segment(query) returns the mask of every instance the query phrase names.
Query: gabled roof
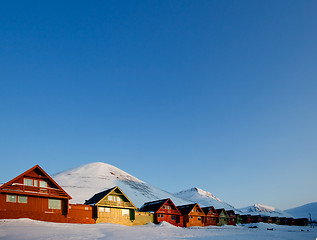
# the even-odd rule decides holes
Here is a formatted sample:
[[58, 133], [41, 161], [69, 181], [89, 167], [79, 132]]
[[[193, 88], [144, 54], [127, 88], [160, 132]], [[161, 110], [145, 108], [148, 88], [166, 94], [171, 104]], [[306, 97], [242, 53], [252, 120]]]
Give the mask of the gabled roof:
[[104, 191], [100, 192], [96, 194], [88, 200], [86, 200], [85, 204], [88, 205], [96, 205], [105, 198], [113, 192], [118, 190], [128, 201], [129, 202], [130, 202], [134, 209], [138, 209], [137, 208], [132, 202], [123, 192], [118, 186], [111, 188]]
[[216, 214], [218, 214], [214, 207], [212, 206], [208, 207], [205, 207], [201, 208], [204, 212], [206, 215], [211, 211], [209, 210], [214, 210], [212, 211]]
[[224, 212], [224, 214], [228, 215], [225, 209], [223, 208], [219, 209], [216, 209], [216, 210], [219, 215], [223, 212]]
[[231, 214], [236, 215], [234, 211], [235, 210], [229, 210], [225, 211], [228, 212], [226, 213], [230, 215]]
[[201, 214], [205, 215], [204, 211], [203, 211], [197, 203], [193, 203], [195, 204], [190, 204], [186, 205], [178, 206], [177, 207], [183, 216], [184, 215], [188, 215], [197, 205], [198, 210], [199, 208], [201, 212]]
[[35, 166], [24, 172], [6, 183], [0, 186], [0, 190], [1, 190], [14, 184], [18, 179], [22, 178], [27, 175], [33, 171], [38, 170], [47, 178], [49, 179], [56, 189], [57, 189], [63, 192], [68, 199], [71, 199], [71, 196], [67, 194], [67, 192], [54, 181], [39, 165], [35, 165]]
[[160, 210], [163, 206], [165, 204], [168, 202], [170, 202], [175, 208], [175, 210], [174, 215], [177, 212], [180, 216], [181, 214], [178, 209], [175, 205], [170, 198], [166, 198], [168, 199], [164, 199], [148, 202], [144, 203], [142, 207], [138, 210], [140, 211], [147, 212], [154, 212], [154, 213]]

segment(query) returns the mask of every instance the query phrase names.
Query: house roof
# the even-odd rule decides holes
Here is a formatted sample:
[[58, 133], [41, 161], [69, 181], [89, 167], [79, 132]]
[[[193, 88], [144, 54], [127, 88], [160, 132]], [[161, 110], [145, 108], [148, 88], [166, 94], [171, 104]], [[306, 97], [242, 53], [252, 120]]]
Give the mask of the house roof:
[[219, 209], [216, 209], [216, 210], [219, 215], [223, 212], [224, 212], [224, 214], [228, 215], [225, 209], [223, 208]]
[[117, 187], [113, 187], [113, 188], [108, 189], [104, 191], [97, 193], [92, 197], [88, 200], [85, 201], [85, 204], [88, 205], [94, 205], [100, 201], [116, 188]]
[[208, 207], [205, 207], [201, 208], [204, 212], [206, 215], [210, 212], [211, 209], [213, 209], [213, 210], [217, 215], [217, 213], [214, 207], [212, 206]]
[[206, 214], [204, 212], [197, 203], [193, 203], [195, 204], [191, 204], [178, 206], [177, 207], [181, 213], [183, 215], [187, 215], [197, 206], [198, 209], [200, 209], [200, 213], [204, 215]]
[[195, 203], [193, 204], [192, 204], [177, 206], [177, 207], [183, 216], [184, 215], [188, 215], [193, 209], [196, 205]]
[[144, 203], [141, 207], [139, 211], [150, 212], [157, 212], [168, 200], [172, 201], [169, 198], [167, 199], [165, 199], [153, 201]]
[[86, 200], [85, 204], [90, 205], [95, 205], [97, 204], [103, 199], [111, 193], [117, 190], [119, 190], [124, 197], [131, 203], [133, 208], [136, 209], [137, 209], [133, 203], [131, 201], [123, 192], [118, 186], [111, 188], [104, 191], [100, 192], [96, 194], [88, 200]]
[[0, 186], [0, 190], [4, 189], [4, 188], [9, 186], [13, 184], [19, 179], [32, 172], [33, 171], [35, 171], [37, 169], [47, 178], [53, 183], [54, 187], [58, 189], [63, 192], [63, 193], [68, 199], [72, 199], [70, 195], [68, 195], [66, 191], [55, 182], [52, 177], [43, 170], [39, 165], [35, 165], [35, 166], [29, 169], [16, 177]]

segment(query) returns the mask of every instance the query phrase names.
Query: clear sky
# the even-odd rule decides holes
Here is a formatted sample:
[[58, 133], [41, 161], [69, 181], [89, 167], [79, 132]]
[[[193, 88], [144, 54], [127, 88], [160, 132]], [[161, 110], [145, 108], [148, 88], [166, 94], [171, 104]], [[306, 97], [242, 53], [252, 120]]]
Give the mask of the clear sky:
[[212, 193], [219, 198], [239, 208], [258, 203], [285, 209], [317, 201], [316, 173], [317, 160], [317, 1], [308, 0], [262, 1], [117, 1], [6, 1], [1, 3], [0, 12], [0, 153], [1, 165], [0, 182], [6, 182], [36, 164], [42, 166], [48, 173], [52, 174], [87, 163], [100, 161], [111, 164], [155, 186], [170, 192], [175, 192], [196, 186]]

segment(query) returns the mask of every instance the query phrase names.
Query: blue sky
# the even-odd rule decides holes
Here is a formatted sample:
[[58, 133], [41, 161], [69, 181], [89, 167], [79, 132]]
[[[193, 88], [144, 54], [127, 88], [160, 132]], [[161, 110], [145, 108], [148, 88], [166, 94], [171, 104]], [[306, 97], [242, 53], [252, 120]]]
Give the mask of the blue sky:
[[317, 1], [56, 1], [52, 2], [34, 1], [11, 1], [3, 3], [0, 9], [0, 143], [1, 173], [0, 182], [5, 182], [36, 164], [40, 165], [51, 174], [91, 162], [102, 161], [113, 165], [155, 186], [174, 193], [195, 186], [210, 192], [221, 199], [237, 207], [260, 203], [285, 209], [316, 201], [317, 137], [317, 80], [317, 30]]

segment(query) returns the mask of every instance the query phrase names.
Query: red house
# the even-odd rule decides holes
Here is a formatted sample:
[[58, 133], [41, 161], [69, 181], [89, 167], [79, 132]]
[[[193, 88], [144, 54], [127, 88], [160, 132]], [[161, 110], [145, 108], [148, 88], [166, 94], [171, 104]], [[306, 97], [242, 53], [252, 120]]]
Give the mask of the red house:
[[228, 213], [229, 217], [228, 225], [233, 225], [235, 226], [237, 222], [237, 216], [233, 210], [227, 210], [227, 215]]
[[155, 223], [159, 223], [165, 221], [179, 227], [183, 227], [183, 219], [182, 215], [178, 209], [171, 200], [172, 199], [164, 199], [162, 200], [155, 201], [144, 203], [144, 205], [138, 210], [141, 212], [153, 212], [154, 214], [154, 221]]
[[92, 211], [90, 206], [78, 205], [70, 205], [69, 201], [71, 197], [39, 166], [37, 165], [6, 183], [0, 186], [0, 219], [10, 219], [27, 218], [44, 221], [55, 222], [86, 223], [96, 223], [92, 217]]
[[213, 206], [209, 207], [205, 207], [201, 209], [204, 211], [204, 212], [206, 216], [205, 219], [205, 226], [209, 226], [212, 225], [216, 226], [218, 221], [219, 216], [217, 212]]

